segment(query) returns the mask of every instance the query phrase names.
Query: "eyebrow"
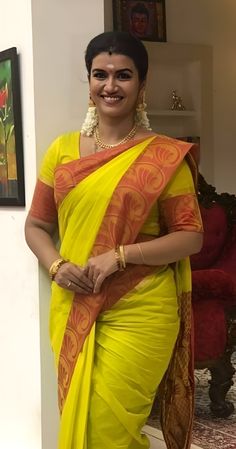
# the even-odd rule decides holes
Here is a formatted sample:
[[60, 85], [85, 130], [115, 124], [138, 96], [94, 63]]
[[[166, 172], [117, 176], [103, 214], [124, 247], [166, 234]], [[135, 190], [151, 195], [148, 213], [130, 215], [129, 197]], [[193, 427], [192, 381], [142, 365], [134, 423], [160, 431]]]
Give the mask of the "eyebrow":
[[[117, 70], [116, 73], [121, 73], [119, 72], [127, 71], [133, 74], [133, 70], [132, 70], [129, 68], [124, 68]], [[98, 68], [94, 68], [92, 71], [93, 74], [95, 71], [99, 71], [106, 72], [106, 70], [104, 69]]]

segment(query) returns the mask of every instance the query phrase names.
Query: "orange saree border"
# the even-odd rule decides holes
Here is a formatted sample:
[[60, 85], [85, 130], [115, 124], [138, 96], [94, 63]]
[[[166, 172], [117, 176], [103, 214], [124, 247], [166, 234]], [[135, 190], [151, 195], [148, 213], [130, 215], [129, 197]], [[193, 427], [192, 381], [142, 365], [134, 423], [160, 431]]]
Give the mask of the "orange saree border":
[[[69, 162], [60, 165], [56, 167], [54, 176], [55, 176], [54, 182], [55, 186], [55, 198], [57, 206], [59, 205], [70, 191], [72, 189], [84, 179], [96, 170], [98, 169], [115, 157], [119, 155], [130, 147], [130, 142], [121, 145], [117, 148], [106, 150], [92, 154], [82, 158], [73, 160]], [[136, 144], [140, 143], [140, 139], [134, 142]]]
[[179, 299], [180, 315], [181, 320], [179, 333], [174, 352], [167, 371], [162, 381], [158, 391], [159, 395], [161, 411], [161, 425], [165, 441], [168, 449], [190, 449], [191, 445], [191, 439], [194, 411], [194, 368], [193, 345], [193, 327], [191, 297], [191, 292], [184, 292]]
[[[123, 176], [115, 190], [105, 214], [102, 224], [96, 239], [92, 254], [96, 255], [112, 248], [118, 244], [126, 244], [135, 242], [142, 226], [148, 216], [152, 206], [158, 198], [179, 165], [193, 144], [178, 141], [162, 136], [157, 136], [146, 148], [145, 152], [140, 156], [136, 160]], [[101, 310], [108, 309], [126, 293], [136, 285], [148, 274], [158, 267], [136, 266], [131, 265], [122, 273], [118, 272], [104, 282], [104, 286], [100, 294], [88, 296], [75, 295], [70, 312], [63, 340], [59, 359], [58, 376], [58, 384], [59, 406], [61, 413], [67, 396], [76, 363], [86, 337], [89, 333], [93, 324]]]

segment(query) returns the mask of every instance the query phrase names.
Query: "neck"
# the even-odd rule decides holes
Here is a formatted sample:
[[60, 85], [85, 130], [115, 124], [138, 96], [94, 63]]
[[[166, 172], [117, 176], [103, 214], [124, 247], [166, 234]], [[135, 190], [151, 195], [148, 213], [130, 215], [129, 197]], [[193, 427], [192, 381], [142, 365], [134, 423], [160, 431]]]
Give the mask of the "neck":
[[[99, 129], [99, 123], [94, 131], [94, 138], [97, 150], [104, 149], [111, 149], [117, 146], [125, 143], [133, 138], [136, 133], [137, 129], [137, 125], [135, 124], [130, 125], [126, 123], [123, 126], [121, 131], [120, 127], [118, 130], [113, 124], [112, 128], [107, 126], [103, 123], [102, 129], [103, 133], [103, 136], [101, 134], [101, 126]], [[103, 137], [105, 135], [106, 133], [106, 137]], [[129, 129], [128, 126], [126, 126], [129, 125]]]
[[127, 121], [127, 117], [125, 120], [114, 121], [109, 121], [99, 120], [98, 126], [99, 134], [101, 140], [108, 144], [115, 144], [121, 141], [130, 132], [134, 125], [134, 119], [132, 118], [128, 120]]

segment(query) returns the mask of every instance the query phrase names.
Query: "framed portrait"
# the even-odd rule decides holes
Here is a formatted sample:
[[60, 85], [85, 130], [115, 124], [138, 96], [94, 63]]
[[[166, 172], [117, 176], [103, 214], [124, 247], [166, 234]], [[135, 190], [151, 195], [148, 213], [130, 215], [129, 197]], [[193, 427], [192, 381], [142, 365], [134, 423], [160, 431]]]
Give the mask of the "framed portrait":
[[25, 206], [25, 201], [24, 173], [23, 154], [22, 124], [19, 73], [17, 49], [14, 47], [0, 52], [0, 205], [5, 206]]
[[128, 31], [135, 36], [142, 40], [164, 42], [166, 41], [166, 23], [165, 4], [165, 0], [156, 0], [152, 1], [144, 0], [143, 1], [137, 0], [113, 0], [113, 26], [114, 30], [123, 31]]

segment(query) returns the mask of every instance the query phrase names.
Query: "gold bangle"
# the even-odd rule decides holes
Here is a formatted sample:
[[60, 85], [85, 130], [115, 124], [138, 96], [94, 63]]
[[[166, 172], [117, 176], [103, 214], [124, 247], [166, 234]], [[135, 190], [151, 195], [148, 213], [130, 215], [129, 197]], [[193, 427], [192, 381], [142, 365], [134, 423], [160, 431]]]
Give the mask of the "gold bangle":
[[118, 270], [121, 271], [121, 261], [120, 256], [119, 247], [116, 247], [115, 250], [115, 256], [117, 267]]
[[122, 248], [121, 250], [121, 246], [117, 246], [115, 250], [115, 254], [117, 265], [119, 271], [124, 271], [124, 270], [126, 266], [125, 259], [122, 259], [122, 254], [124, 258], [123, 252], [121, 255]]
[[144, 257], [143, 252], [141, 248], [141, 246], [138, 242], [137, 245], [140, 253], [143, 264], [146, 265], [146, 263]]
[[67, 262], [68, 261], [62, 258], [58, 258], [60, 259], [57, 259], [53, 262], [48, 271], [51, 279], [54, 280], [55, 277], [59, 269], [63, 264]]
[[120, 245], [119, 248], [120, 257], [121, 261], [122, 268], [125, 269], [126, 267], [126, 263], [124, 251], [124, 245]]

